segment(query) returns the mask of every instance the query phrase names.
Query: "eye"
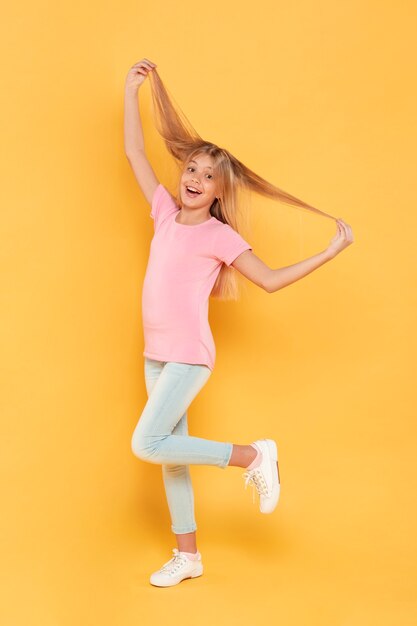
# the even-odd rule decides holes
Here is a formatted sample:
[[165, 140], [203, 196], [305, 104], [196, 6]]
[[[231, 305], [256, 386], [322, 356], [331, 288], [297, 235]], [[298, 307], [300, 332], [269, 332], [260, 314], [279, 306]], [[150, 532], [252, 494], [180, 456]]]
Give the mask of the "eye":
[[212, 175], [210, 174], [207, 175], [211, 178], [212, 178]]
[[187, 167], [187, 170], [191, 170], [195, 169], [191, 166]]

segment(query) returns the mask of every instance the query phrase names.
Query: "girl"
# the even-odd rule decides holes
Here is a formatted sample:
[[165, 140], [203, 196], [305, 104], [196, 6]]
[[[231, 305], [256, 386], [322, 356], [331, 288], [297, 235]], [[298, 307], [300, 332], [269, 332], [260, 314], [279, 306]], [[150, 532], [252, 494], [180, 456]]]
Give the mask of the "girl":
[[[245, 488], [250, 483], [259, 495], [260, 511], [267, 514], [275, 510], [280, 493], [277, 446], [273, 439], [259, 439], [246, 446], [188, 436], [187, 409], [210, 376], [215, 362], [215, 347], [208, 320], [208, 302], [210, 296], [236, 299], [238, 293], [235, 269], [270, 294], [310, 273], [335, 256], [353, 242], [351, 226], [336, 218], [337, 232], [325, 250], [294, 265], [273, 270], [254, 254], [251, 246], [238, 232], [238, 189], [251, 190], [263, 195], [334, 218], [269, 183], [248, 168], [227, 150], [201, 138], [179, 109], [175, 108], [156, 70], [156, 64], [145, 58], [131, 67], [126, 77], [124, 133], [126, 155], [141, 189], [151, 207], [154, 231], [142, 294], [142, 312], [144, 335], [144, 370], [148, 399], [133, 434], [131, 443], [133, 452], [139, 458], [162, 466], [162, 476], [172, 523], [171, 530], [176, 535], [177, 547], [173, 549], [174, 556], [149, 578], [152, 585], [163, 587], [175, 585], [185, 579], [200, 576], [203, 572], [201, 553], [197, 550], [193, 492], [188, 465], [238, 466], [244, 468]], [[181, 168], [178, 185], [174, 196], [159, 182], [146, 156], [138, 103], [138, 90], [149, 74], [158, 129], [169, 151]]]

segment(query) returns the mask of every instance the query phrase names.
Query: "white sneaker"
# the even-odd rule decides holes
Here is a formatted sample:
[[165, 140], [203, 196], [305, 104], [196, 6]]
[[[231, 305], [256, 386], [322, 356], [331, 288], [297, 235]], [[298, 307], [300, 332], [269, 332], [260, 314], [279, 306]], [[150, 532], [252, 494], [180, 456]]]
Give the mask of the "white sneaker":
[[203, 575], [203, 567], [200, 553], [198, 551], [198, 560], [192, 560], [187, 557], [187, 555], [175, 548], [173, 550], [174, 556], [160, 568], [161, 569], [151, 574], [150, 579], [150, 584], [161, 587], [166, 587], [175, 585], [179, 583], [184, 579], [197, 577]]
[[[260, 497], [260, 511], [263, 513], [272, 513], [278, 502], [280, 494], [280, 483], [278, 463], [278, 454], [276, 442], [271, 439], [261, 439], [254, 442], [260, 449], [262, 453], [262, 460], [261, 464], [251, 470], [246, 470], [243, 474], [245, 481], [245, 489], [250, 484], [255, 487]], [[253, 497], [255, 492], [253, 490]]]

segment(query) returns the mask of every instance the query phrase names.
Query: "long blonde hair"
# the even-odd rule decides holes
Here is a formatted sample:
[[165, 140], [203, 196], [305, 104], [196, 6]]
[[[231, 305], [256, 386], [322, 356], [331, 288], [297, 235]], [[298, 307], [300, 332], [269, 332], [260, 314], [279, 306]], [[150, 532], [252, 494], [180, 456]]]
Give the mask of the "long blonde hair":
[[[270, 183], [255, 173], [233, 155], [228, 150], [202, 138], [193, 127], [173, 98], [168, 93], [155, 67], [149, 74], [156, 127], [163, 139], [168, 150], [181, 168], [192, 158], [200, 154], [206, 154], [211, 157], [218, 187], [218, 196], [210, 207], [210, 214], [239, 232], [239, 211], [238, 190], [252, 191], [266, 197], [274, 199], [298, 208], [312, 211], [335, 220], [336, 218], [310, 205]], [[223, 264], [210, 295], [223, 300], [237, 300], [239, 291], [235, 268]], [[174, 195], [176, 202], [180, 206], [180, 181]]]

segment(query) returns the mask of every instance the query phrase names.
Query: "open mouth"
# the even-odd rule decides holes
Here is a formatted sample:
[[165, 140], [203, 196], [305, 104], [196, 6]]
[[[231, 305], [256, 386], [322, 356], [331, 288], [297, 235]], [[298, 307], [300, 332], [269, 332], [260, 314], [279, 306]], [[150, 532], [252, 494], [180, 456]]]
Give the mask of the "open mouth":
[[190, 186], [185, 186], [186, 194], [189, 197], [196, 197], [202, 193], [194, 187]]

